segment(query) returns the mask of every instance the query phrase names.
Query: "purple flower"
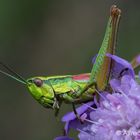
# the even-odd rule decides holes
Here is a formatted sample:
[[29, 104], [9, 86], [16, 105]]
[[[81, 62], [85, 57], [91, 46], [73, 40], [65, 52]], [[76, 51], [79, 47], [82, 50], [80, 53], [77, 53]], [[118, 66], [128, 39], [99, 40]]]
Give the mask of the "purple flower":
[[[111, 83], [114, 86], [112, 87], [114, 91], [113, 94], [108, 93], [103, 99], [99, 102], [100, 106], [89, 113], [90, 118], [89, 119], [90, 124], [89, 124], [85, 127], [80, 129], [78, 128], [80, 132], [78, 136], [80, 140], [86, 140], [84, 139], [95, 140], [131, 140], [135, 139], [136, 140], [140, 139], [140, 86], [136, 82], [131, 76], [126, 75], [122, 77], [121, 81], [116, 80], [112, 80]], [[116, 85], [118, 86], [116, 88], [115, 84]]]

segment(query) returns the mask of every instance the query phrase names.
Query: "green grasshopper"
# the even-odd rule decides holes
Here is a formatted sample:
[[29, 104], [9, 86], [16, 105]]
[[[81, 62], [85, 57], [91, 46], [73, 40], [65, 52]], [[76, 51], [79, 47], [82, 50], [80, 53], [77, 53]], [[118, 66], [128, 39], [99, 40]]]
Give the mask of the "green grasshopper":
[[10, 72], [14, 75], [11, 75], [8, 73], [4, 71], [0, 70], [0, 72], [16, 80], [21, 83], [25, 84], [28, 88], [31, 94], [34, 98], [36, 100], [42, 105], [46, 108], [50, 108], [54, 110], [56, 114], [57, 114], [62, 103], [62, 102], [69, 103], [73, 105], [73, 109], [76, 115], [77, 115], [77, 113], [75, 109], [75, 104], [79, 104], [85, 102], [87, 102], [93, 100], [93, 96], [97, 94], [97, 90], [101, 91], [106, 89], [108, 85], [108, 81], [110, 77], [110, 73], [112, 65], [112, 63], [111, 58], [107, 57], [106, 53], [114, 54], [115, 52], [116, 40], [119, 22], [120, 21], [121, 11], [114, 4], [111, 8], [109, 20], [107, 26], [106, 32], [100, 49], [96, 58], [94, 65], [93, 65], [91, 73], [88, 73], [76, 75], [52, 76], [46, 77], [36, 77], [30, 78], [26, 80], [18, 74], [16, 73], [12, 70], [6, 65], [2, 63], [0, 64], [3, 66]]

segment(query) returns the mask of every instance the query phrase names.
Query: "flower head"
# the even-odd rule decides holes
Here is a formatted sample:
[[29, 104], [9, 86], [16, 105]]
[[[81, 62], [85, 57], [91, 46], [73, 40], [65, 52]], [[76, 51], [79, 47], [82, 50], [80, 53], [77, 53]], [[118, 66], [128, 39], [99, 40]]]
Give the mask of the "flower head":
[[[122, 77], [121, 81], [112, 80], [111, 82], [113, 85], [114, 92], [111, 94], [109, 93], [104, 96], [104, 99], [99, 102], [100, 106], [89, 113], [89, 119], [91, 123], [86, 126], [87, 127], [81, 128], [79, 135], [79, 139], [82, 140], [88, 139], [91, 140], [104, 140], [102, 139], [109, 140], [125, 140], [123, 139], [129, 140], [136, 139], [134, 140], [140, 139], [140, 85], [137, 84], [133, 78], [127, 75], [126, 75]], [[114, 85], [117, 85], [117, 88], [114, 89]]]
[[[62, 119], [62, 121], [66, 123], [65, 125], [65, 129], [66, 135], [71, 127], [79, 131], [79, 135], [78, 136], [80, 140], [86, 140], [84, 139], [91, 140], [130, 140], [134, 139], [136, 140], [140, 139], [140, 86], [135, 80], [135, 76], [134, 71], [131, 64], [127, 61], [117, 56], [109, 54], [106, 55], [111, 58], [113, 62], [113, 66], [111, 70], [111, 73], [110, 88], [112, 88], [112, 92], [110, 91], [106, 91], [98, 92], [98, 93], [100, 97], [98, 101], [97, 100], [95, 96], [93, 100], [93, 101], [87, 103], [83, 105], [76, 109], [79, 116], [80, 116], [84, 123], [82, 125], [80, 122], [76, 117], [76, 115], [72, 112], [66, 114]], [[140, 61], [137, 61], [137, 67], [140, 63]], [[66, 140], [70, 140], [66, 136]], [[93, 62], [94, 64], [94, 62], [96, 58], [94, 58]], [[64, 140], [61, 137], [60, 138], [60, 140]], [[140, 57], [135, 57], [138, 58]]]

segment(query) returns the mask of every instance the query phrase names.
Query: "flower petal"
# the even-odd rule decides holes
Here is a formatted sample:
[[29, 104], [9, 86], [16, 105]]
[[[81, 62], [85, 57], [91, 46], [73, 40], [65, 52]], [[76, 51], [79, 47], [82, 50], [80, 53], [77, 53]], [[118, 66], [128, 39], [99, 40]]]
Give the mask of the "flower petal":
[[58, 137], [57, 137], [53, 140], [73, 140], [73, 139], [66, 136], [60, 136]]
[[111, 71], [111, 77], [114, 78], [118, 79], [119, 78], [125, 75], [129, 75], [133, 77], [134, 79], [134, 71], [130, 63], [124, 59], [121, 58], [115, 55], [107, 54], [105, 54], [113, 60], [113, 67]]
[[[85, 112], [89, 107], [90, 106], [91, 106], [95, 103], [92, 101], [87, 103], [86, 102], [86, 106], [85, 104], [77, 108], [76, 110], [79, 116]], [[76, 119], [76, 116], [74, 112], [71, 112], [67, 113], [67, 114], [63, 116], [62, 121], [62, 122], [66, 122]]]
[[[81, 123], [78, 119], [77, 121], [76, 114], [75, 116], [74, 112], [71, 112], [67, 113], [67, 114], [63, 116], [62, 121], [62, 122], [66, 122], [65, 125], [64, 129], [66, 134], [68, 134], [70, 128], [73, 128], [78, 129], [84, 127], [83, 123], [82, 125]], [[94, 105], [94, 101], [90, 101], [92, 102], [89, 102], [85, 104], [84, 104], [76, 109], [76, 110], [78, 114], [81, 118], [81, 120], [85, 121], [84, 120], [87, 116], [87, 114], [85, 113], [90, 106]], [[88, 124], [86, 123], [84, 121], [84, 124]]]

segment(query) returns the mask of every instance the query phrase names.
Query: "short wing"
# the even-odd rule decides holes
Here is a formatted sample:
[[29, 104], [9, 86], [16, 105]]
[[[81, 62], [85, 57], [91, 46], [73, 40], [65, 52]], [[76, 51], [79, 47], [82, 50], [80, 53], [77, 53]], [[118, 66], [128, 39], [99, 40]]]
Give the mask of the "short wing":
[[74, 81], [80, 82], [84, 82], [89, 81], [90, 75], [89, 73], [84, 73], [86, 74], [73, 75], [72, 78]]

